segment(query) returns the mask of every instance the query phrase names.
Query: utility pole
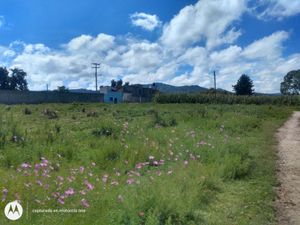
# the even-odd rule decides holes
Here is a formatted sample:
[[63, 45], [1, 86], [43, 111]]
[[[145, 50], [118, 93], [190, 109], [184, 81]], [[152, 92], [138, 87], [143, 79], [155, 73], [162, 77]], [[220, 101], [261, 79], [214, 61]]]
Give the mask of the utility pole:
[[98, 90], [98, 86], [97, 75], [98, 70], [100, 67], [100, 63], [92, 63], [92, 68], [95, 69], [95, 84], [96, 92]]
[[214, 85], [215, 95], [215, 97], [217, 93], [216, 84], [216, 73], [214, 69]]
[[48, 84], [46, 84], [46, 90], [48, 93]]

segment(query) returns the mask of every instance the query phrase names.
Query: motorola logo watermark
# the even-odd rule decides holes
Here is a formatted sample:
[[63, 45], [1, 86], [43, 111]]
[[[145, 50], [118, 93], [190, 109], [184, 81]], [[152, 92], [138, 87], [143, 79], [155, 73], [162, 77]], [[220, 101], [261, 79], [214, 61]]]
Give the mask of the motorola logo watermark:
[[6, 217], [10, 220], [16, 220], [20, 219], [23, 213], [23, 209], [21, 205], [17, 202], [19, 201], [14, 201], [9, 203], [8, 203], [5, 208], [4, 211]]

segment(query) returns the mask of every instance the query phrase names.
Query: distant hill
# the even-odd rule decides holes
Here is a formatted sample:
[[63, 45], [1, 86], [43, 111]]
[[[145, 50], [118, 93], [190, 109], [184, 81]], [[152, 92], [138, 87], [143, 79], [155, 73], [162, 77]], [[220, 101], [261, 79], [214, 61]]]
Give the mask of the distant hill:
[[96, 91], [85, 89], [69, 89], [69, 92], [76, 93], [96, 93]]
[[[204, 92], [208, 90], [207, 88], [201, 87], [197, 85], [193, 85], [189, 86], [188, 85], [184, 86], [175, 86], [162, 83], [155, 83], [155, 85], [154, 87], [161, 92], [166, 93], [191, 93], [200, 92]], [[143, 87], [153, 87], [152, 84], [144, 84]]]

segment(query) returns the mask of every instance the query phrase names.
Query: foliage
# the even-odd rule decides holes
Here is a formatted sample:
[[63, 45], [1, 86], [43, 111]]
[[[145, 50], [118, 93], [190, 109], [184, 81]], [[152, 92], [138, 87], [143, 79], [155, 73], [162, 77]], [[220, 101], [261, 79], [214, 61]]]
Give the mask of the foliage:
[[254, 87], [253, 82], [250, 78], [250, 77], [244, 74], [238, 80], [236, 85], [233, 85], [234, 91], [235, 91], [237, 95], [253, 95], [254, 92], [253, 85]]
[[69, 92], [69, 89], [64, 86], [58, 86], [56, 91], [60, 92], [61, 93], [65, 93]]
[[293, 94], [299, 95], [300, 91], [300, 70], [294, 70], [296, 71], [291, 71], [287, 73], [288, 74], [284, 77], [284, 81], [281, 84], [281, 93], [285, 95], [288, 95]]
[[0, 89], [5, 90], [13, 90], [24, 91], [28, 90], [27, 82], [26, 79], [27, 73], [21, 69], [15, 68], [11, 69], [11, 74], [9, 74], [9, 72], [6, 68], [0, 67]]

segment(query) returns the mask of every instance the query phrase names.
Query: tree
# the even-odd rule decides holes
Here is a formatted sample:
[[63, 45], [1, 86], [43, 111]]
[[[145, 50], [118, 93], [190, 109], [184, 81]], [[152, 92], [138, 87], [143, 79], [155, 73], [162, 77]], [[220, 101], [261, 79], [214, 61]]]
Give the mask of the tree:
[[17, 68], [11, 69], [11, 75], [9, 72], [6, 68], [0, 67], [0, 89], [5, 90], [14, 90], [23, 91], [28, 90], [27, 83], [26, 79], [27, 73], [22, 70]]
[[281, 93], [285, 95], [296, 94], [298, 95], [300, 92], [300, 70], [295, 70], [287, 73], [288, 74], [284, 77], [284, 81], [281, 83], [281, 87], [280, 89]]
[[244, 74], [238, 80], [236, 85], [233, 85], [233, 88], [237, 95], [252, 95], [254, 92], [253, 85], [254, 87], [253, 82], [250, 78], [250, 77]]
[[21, 69], [15, 68], [13, 69], [11, 69], [11, 71], [12, 73], [10, 78], [9, 81], [10, 86], [9, 89], [14, 90], [24, 91], [28, 90], [28, 86], [26, 79], [27, 73]]
[[117, 81], [116, 86], [117, 90], [121, 89], [123, 84], [123, 83], [122, 79], [121, 79]]
[[58, 92], [63, 93], [69, 92], [69, 89], [64, 86], [58, 86], [57, 89]]
[[6, 68], [0, 67], [0, 89], [2, 90], [9, 89], [9, 75], [8, 77], [9, 72]]
[[112, 88], [116, 87], [117, 83], [114, 79], [112, 80], [111, 81], [111, 86]]

